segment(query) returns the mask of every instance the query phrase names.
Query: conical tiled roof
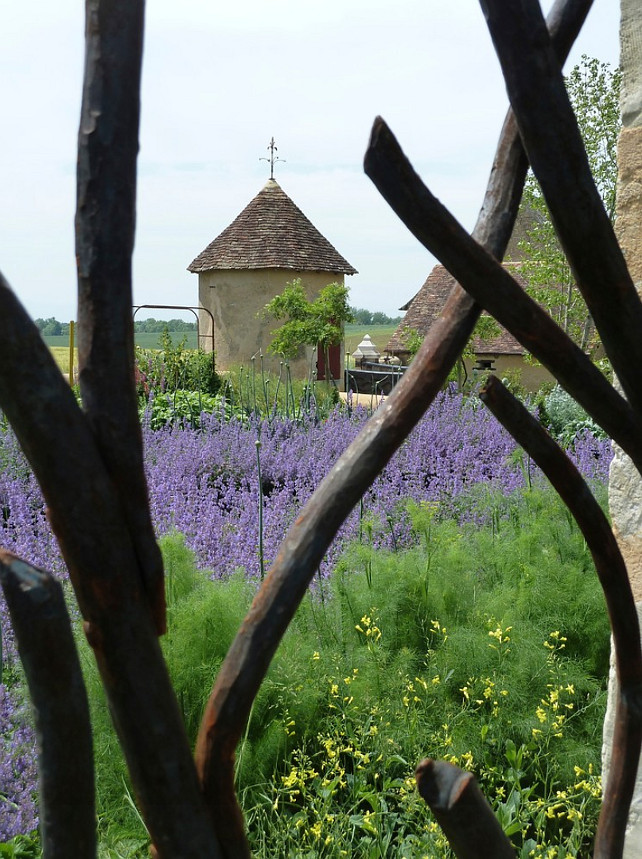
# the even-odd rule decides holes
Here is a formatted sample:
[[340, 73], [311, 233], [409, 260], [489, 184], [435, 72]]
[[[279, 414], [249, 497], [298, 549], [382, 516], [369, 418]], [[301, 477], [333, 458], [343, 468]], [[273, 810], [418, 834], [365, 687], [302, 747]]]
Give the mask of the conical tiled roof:
[[317, 271], [342, 274], [356, 274], [355, 270], [324, 237], [287, 195], [274, 179], [270, 179], [259, 193], [227, 228], [196, 257], [188, 267], [190, 272], [201, 272], [216, 269], [254, 269], [277, 268], [299, 271]]
[[[407, 351], [404, 335], [407, 329], [416, 330], [424, 337], [436, 318], [441, 314], [451, 290], [455, 284], [455, 280], [442, 264], [434, 267], [429, 276], [419, 291], [401, 310], [406, 310], [406, 314], [384, 349], [388, 352], [394, 353]], [[488, 340], [476, 339], [473, 345], [476, 354], [487, 354], [522, 355], [524, 351], [520, 343], [506, 330], [499, 326], [499, 335]], [[520, 263], [503, 263], [504, 268], [508, 269], [515, 280], [524, 288], [526, 284], [519, 271]]]

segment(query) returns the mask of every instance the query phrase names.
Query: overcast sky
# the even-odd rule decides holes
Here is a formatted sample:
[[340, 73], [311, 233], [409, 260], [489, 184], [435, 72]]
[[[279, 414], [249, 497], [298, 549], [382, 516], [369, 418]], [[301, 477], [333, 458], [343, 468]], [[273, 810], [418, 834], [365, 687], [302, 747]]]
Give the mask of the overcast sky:
[[[325, 0], [317, 4], [292, 0], [239, 0], [225, 4], [199, 0], [148, 0], [145, 41], [138, 188], [138, 217], [134, 267], [136, 304], [197, 304], [197, 276], [185, 271], [192, 259], [239, 214], [269, 178], [268, 143], [273, 135], [283, 162], [276, 164], [275, 177], [285, 191], [360, 274], [348, 278], [352, 304], [392, 314], [418, 290], [435, 262], [388, 209], [361, 168], [373, 117], [383, 115], [423, 179], [469, 230], [474, 225], [507, 101], [499, 69], [477, 0]], [[29, 3], [7, 2], [0, 5], [0, 196], [0, 268], [33, 317], [75, 318], [76, 309], [73, 222], [75, 203], [75, 150], [82, 78], [84, 10], [80, 0]], [[585, 53], [617, 66], [619, 6], [614, 0], [597, 0], [567, 68]]]

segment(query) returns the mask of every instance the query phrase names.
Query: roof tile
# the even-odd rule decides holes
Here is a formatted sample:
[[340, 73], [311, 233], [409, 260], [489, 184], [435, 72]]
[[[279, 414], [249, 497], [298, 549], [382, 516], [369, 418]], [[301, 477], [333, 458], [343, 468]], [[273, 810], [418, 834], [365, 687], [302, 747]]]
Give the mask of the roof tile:
[[227, 228], [200, 253], [187, 268], [192, 272], [201, 272], [216, 269], [254, 269], [277, 268], [299, 271], [318, 271], [342, 274], [353, 274], [358, 273], [316, 228], [281, 188], [274, 179], [270, 179], [259, 193]]
[[[409, 328], [417, 331], [424, 337], [435, 320], [441, 314], [450, 293], [455, 284], [455, 279], [443, 265], [436, 265], [421, 288], [411, 300], [400, 309], [407, 312], [386, 346], [385, 351], [393, 353], [407, 351], [404, 341], [404, 331]], [[524, 355], [524, 349], [511, 334], [500, 326], [501, 332], [497, 337], [486, 340], [476, 339], [473, 345], [476, 354], [501, 354]], [[525, 282], [518, 270], [519, 263], [504, 263], [516, 281], [524, 288]]]

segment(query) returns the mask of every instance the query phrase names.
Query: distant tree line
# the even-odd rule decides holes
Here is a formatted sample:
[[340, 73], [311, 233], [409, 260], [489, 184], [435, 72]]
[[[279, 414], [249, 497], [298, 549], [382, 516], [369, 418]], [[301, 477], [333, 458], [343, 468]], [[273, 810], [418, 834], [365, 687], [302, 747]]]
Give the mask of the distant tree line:
[[179, 319], [163, 320], [157, 320], [152, 318], [142, 320], [134, 319], [134, 329], [136, 333], [161, 333], [166, 330], [169, 332], [179, 332], [197, 331], [197, 326], [196, 321], [187, 321]]
[[60, 322], [53, 317], [45, 319], [38, 318], [34, 321], [43, 336], [50, 336], [69, 335], [69, 322]]
[[[164, 320], [157, 320], [153, 318], [134, 320], [134, 329], [136, 333], [161, 333], [166, 330], [175, 333], [196, 331], [196, 322], [178, 319]], [[69, 322], [60, 322], [53, 317], [45, 319], [39, 318], [35, 320], [35, 324], [44, 337], [69, 335]]]
[[384, 313], [379, 311], [372, 311], [362, 308], [350, 307], [353, 317], [353, 323], [359, 325], [387, 325], [398, 324], [402, 318], [401, 316], [391, 317]]
[[[176, 333], [196, 331], [196, 321], [186, 321], [181, 319], [159, 320], [152, 318], [134, 320], [134, 329], [136, 333], [161, 333], [166, 330], [171, 333]], [[398, 324], [401, 320], [401, 316], [391, 317], [380, 311], [372, 311], [362, 308], [350, 307], [355, 325], [387, 325]], [[44, 337], [69, 335], [69, 322], [61, 322], [52, 317], [47, 319], [37, 318], [34, 322]]]

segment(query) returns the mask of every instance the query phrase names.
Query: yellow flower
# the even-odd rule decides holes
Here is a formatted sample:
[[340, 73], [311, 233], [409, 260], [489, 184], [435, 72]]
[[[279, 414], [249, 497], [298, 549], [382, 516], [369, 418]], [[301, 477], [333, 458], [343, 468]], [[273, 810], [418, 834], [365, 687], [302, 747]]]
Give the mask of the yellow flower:
[[290, 788], [294, 786], [298, 782], [299, 778], [298, 772], [296, 768], [293, 768], [288, 776], [282, 776], [282, 782], [285, 789]]

